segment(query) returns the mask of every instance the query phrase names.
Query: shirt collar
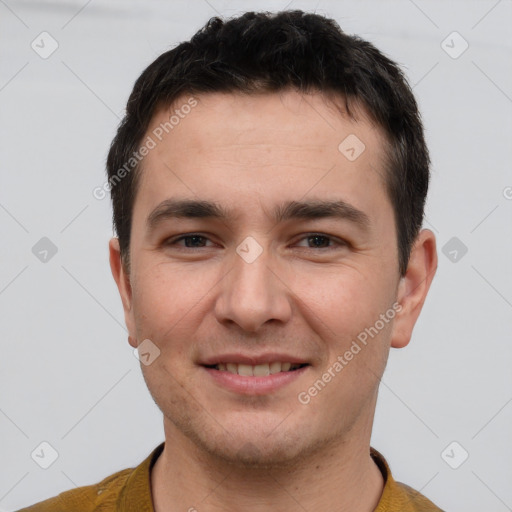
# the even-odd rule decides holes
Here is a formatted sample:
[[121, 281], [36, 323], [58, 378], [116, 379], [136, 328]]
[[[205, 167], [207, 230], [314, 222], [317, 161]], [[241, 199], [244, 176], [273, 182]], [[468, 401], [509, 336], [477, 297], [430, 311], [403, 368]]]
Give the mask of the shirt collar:
[[116, 506], [116, 512], [154, 512], [151, 488], [151, 469], [162, 452], [164, 448], [165, 442], [160, 443], [145, 460], [131, 472], [119, 496]]
[[[151, 488], [151, 470], [164, 448], [165, 442], [160, 443], [145, 460], [131, 472], [119, 496], [116, 512], [154, 512]], [[385, 512], [389, 510], [388, 506], [398, 495], [402, 495], [403, 491], [392, 477], [390, 468], [386, 460], [382, 454], [372, 447], [370, 447], [370, 455], [383, 475], [384, 483], [383, 491], [377, 507], [374, 512]], [[408, 509], [402, 512], [407, 512]]]

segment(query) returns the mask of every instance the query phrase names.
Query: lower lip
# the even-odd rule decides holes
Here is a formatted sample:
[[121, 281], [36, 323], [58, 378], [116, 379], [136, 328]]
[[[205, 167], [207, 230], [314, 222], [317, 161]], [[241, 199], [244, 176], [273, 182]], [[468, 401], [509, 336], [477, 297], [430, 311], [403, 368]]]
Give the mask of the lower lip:
[[215, 382], [227, 389], [236, 393], [248, 395], [261, 395], [274, 392], [284, 387], [297, 379], [301, 376], [308, 370], [309, 366], [305, 366], [296, 370], [285, 372], [280, 372], [266, 376], [243, 376], [226, 371], [222, 371], [207, 367], [203, 367]]

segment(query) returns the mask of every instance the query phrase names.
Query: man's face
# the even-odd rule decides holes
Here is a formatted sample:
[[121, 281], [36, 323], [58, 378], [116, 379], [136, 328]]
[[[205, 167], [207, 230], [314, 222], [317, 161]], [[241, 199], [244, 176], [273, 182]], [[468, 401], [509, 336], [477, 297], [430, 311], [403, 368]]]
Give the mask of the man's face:
[[[291, 91], [278, 94], [245, 95], [211, 94], [196, 97], [197, 106], [180, 110], [180, 120], [159, 142], [154, 133], [160, 124], [169, 121], [169, 110], [157, 112], [147, 132], [158, 144], [144, 159], [144, 169], [134, 205], [130, 252], [131, 272], [123, 300], [133, 345], [149, 339], [160, 351], [160, 356], [142, 369], [150, 392], [165, 416], [166, 433], [182, 434], [201, 449], [225, 459], [269, 463], [291, 461], [335, 442], [370, 433], [380, 375], [384, 370], [393, 334], [393, 309], [399, 283], [397, 246], [393, 209], [384, 187], [383, 133], [362, 116], [357, 123], [340, 113], [319, 94], [303, 96]], [[264, 362], [255, 371], [263, 376], [235, 376], [255, 370], [250, 366], [211, 367], [215, 364], [246, 362], [261, 355]], [[164, 201], [201, 202], [202, 207], [174, 203], [168, 214], [162, 214]], [[277, 363], [307, 364], [302, 369], [285, 372]], [[173, 111], [188, 102], [188, 96], [174, 104]], [[341, 201], [346, 207], [331, 208]], [[344, 357], [352, 349], [353, 358]]]

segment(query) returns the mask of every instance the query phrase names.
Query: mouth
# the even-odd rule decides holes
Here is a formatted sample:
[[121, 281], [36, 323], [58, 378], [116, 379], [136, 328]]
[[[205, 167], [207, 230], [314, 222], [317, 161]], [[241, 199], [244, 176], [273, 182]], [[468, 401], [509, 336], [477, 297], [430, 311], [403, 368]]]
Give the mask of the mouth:
[[286, 388], [302, 378], [303, 374], [308, 373], [312, 367], [310, 358], [283, 352], [268, 352], [257, 354], [251, 354], [239, 352], [228, 352], [207, 357], [198, 362], [205, 371], [210, 383], [215, 386], [239, 395], [266, 395], [275, 393]]
[[232, 363], [228, 362], [209, 365], [202, 365], [207, 368], [223, 372], [227, 372], [246, 377], [263, 377], [276, 374], [296, 371], [310, 365], [307, 363], [296, 363], [275, 361], [270, 363], [265, 363], [254, 365], [239, 363]]
[[257, 355], [250, 355], [238, 353], [233, 353], [214, 356], [208, 359], [201, 361], [200, 365], [204, 368], [212, 384], [237, 395], [267, 395], [276, 393], [302, 378], [303, 374], [309, 372], [312, 364], [289, 354], [268, 353]]

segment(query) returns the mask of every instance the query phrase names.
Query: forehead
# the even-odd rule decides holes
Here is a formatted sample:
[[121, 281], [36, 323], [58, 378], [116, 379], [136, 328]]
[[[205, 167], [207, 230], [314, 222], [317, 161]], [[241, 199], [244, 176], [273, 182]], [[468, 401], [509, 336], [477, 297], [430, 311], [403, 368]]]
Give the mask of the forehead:
[[224, 197], [232, 202], [240, 198], [240, 204], [254, 207], [256, 200], [274, 202], [285, 199], [296, 200], [306, 195], [324, 195], [338, 190], [347, 196], [358, 192], [385, 194], [385, 137], [381, 129], [374, 125], [362, 107], [355, 106], [355, 120], [343, 111], [343, 101], [336, 102], [320, 93], [306, 95], [291, 91], [254, 94], [212, 93], [200, 95], [185, 95], [179, 98], [168, 108], [160, 108], [153, 117], [146, 134], [154, 142], [154, 147], [144, 159], [137, 197], [142, 194], [144, 203], [166, 200], [171, 193], [217, 200]]
[[340, 137], [358, 132], [371, 152], [380, 149], [386, 138], [382, 130], [374, 124], [365, 108], [357, 101], [351, 101], [349, 116], [343, 99], [338, 95], [321, 93], [305, 94], [290, 90], [284, 90], [274, 93], [211, 93], [199, 95], [184, 95], [178, 98], [167, 108], [162, 107], [158, 108], [152, 119], [147, 134], [154, 134], [160, 143], [162, 138], [171, 145], [174, 140], [183, 150], [191, 146], [201, 149], [206, 148], [241, 145], [245, 142], [276, 145], [275, 135], [279, 137], [278, 141], [299, 148], [304, 147], [305, 152], [312, 145], [320, 149], [338, 150]]

